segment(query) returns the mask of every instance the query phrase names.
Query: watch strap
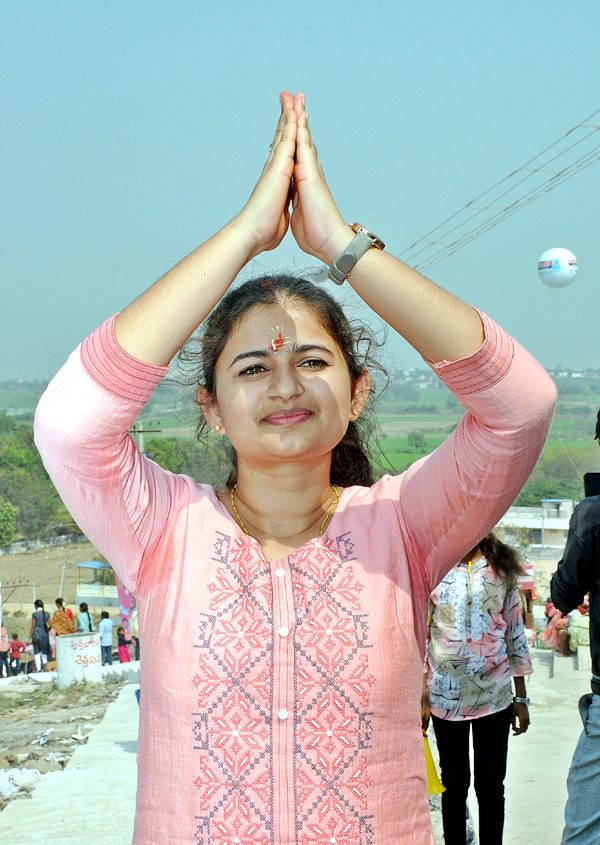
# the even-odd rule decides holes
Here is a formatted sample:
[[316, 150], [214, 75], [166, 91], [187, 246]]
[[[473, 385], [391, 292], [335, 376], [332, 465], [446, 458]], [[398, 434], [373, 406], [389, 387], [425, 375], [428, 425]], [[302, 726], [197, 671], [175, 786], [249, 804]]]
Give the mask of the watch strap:
[[360, 230], [350, 242], [340, 257], [334, 261], [329, 269], [329, 278], [337, 284], [342, 285], [357, 262], [374, 244], [373, 239]]

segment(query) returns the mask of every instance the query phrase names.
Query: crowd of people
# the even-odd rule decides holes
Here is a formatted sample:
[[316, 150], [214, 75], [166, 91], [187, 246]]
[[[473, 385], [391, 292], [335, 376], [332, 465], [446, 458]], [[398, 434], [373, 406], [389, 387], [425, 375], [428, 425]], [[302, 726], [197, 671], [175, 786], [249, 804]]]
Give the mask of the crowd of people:
[[[26, 642], [21, 641], [17, 633], [13, 633], [9, 641], [6, 627], [0, 628], [0, 678], [14, 676], [22, 672], [28, 673], [45, 671], [56, 655], [56, 638], [67, 634], [99, 632], [101, 652], [102, 665], [113, 665], [113, 622], [107, 611], [102, 611], [99, 624], [97, 628], [87, 603], [83, 602], [79, 605], [79, 614], [75, 617], [72, 610], [66, 606], [63, 598], [59, 597], [55, 601], [56, 608], [52, 614], [45, 610], [42, 599], [35, 600], [29, 636]], [[124, 628], [119, 627], [117, 633], [117, 651], [120, 663], [131, 661], [130, 650], [135, 659], [139, 661], [139, 639], [137, 635], [125, 636]]]

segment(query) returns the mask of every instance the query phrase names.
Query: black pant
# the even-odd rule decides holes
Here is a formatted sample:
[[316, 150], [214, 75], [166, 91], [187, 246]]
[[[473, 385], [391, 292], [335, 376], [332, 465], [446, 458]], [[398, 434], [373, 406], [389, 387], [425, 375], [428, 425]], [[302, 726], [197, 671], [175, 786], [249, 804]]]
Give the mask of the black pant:
[[466, 845], [466, 804], [470, 780], [469, 749], [469, 734], [472, 726], [474, 757], [474, 785], [479, 807], [479, 845], [501, 845], [504, 820], [504, 784], [512, 706], [501, 712], [472, 720], [445, 720], [432, 716], [440, 760], [441, 778], [446, 790], [442, 795], [442, 812], [445, 845]]

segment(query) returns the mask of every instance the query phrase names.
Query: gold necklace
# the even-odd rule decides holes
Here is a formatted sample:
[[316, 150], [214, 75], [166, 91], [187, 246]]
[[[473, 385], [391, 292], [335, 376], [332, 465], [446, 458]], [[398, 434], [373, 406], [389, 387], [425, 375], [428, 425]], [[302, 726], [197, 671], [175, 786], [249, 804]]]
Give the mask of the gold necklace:
[[[326, 524], [334, 509], [340, 500], [340, 495], [336, 487], [330, 483], [330, 486], [335, 496], [334, 500], [330, 505], [321, 523], [320, 528], [319, 536], [323, 535]], [[237, 487], [237, 483], [233, 485], [233, 486], [230, 492], [230, 499], [234, 513], [240, 526], [245, 534], [250, 535], [236, 507], [234, 494]]]

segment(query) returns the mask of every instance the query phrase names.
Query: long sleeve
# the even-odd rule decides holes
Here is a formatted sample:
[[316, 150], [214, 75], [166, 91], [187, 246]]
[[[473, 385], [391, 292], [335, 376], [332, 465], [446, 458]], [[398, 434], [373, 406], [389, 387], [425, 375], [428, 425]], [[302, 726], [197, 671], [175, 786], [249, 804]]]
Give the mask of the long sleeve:
[[569, 612], [582, 602], [585, 595], [598, 581], [599, 575], [598, 534], [600, 530], [600, 497], [596, 496], [581, 501], [574, 510], [570, 523], [564, 554], [551, 581], [551, 597], [555, 606], [565, 613]]
[[592, 667], [595, 676], [600, 677], [600, 495], [583, 499], [576, 507], [571, 520], [564, 553], [551, 582], [551, 598], [556, 607], [563, 612], [569, 612], [581, 603], [586, 593], [590, 595], [589, 624]]
[[38, 406], [35, 423], [35, 440], [49, 474], [72, 516], [85, 533], [119, 571], [128, 587], [134, 590], [145, 554], [152, 550], [166, 522], [172, 497], [167, 473], [139, 453], [128, 433], [131, 426], [167, 369], [138, 362], [122, 350], [115, 341], [112, 317], [76, 349], [48, 387]]
[[488, 317], [481, 315], [485, 331], [485, 340], [479, 351], [469, 358], [455, 362], [443, 362], [431, 366], [467, 411], [455, 430], [434, 453], [413, 464], [401, 478], [400, 503], [404, 530], [409, 539], [411, 560], [422, 562], [426, 589], [430, 592], [448, 570], [494, 526], [512, 503], [531, 472], [543, 447], [551, 423], [556, 397], [554, 384], [546, 372], [530, 354]]

